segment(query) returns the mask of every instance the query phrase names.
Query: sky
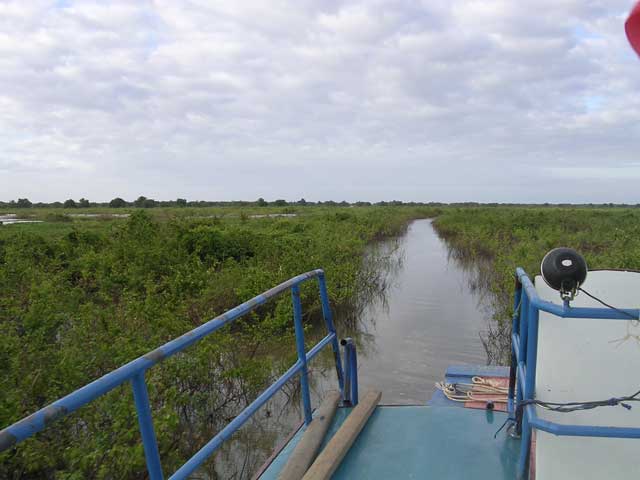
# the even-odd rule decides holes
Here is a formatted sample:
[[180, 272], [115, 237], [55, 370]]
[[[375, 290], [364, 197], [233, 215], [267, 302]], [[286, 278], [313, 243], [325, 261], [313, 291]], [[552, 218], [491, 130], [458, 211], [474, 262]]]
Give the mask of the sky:
[[640, 60], [626, 42], [623, 25], [633, 0], [396, 0], [146, 1], [0, 0], [0, 201], [22, 197], [44, 202], [84, 197], [97, 202], [117, 197], [204, 200], [258, 199], [376, 201], [583, 202], [640, 203]]

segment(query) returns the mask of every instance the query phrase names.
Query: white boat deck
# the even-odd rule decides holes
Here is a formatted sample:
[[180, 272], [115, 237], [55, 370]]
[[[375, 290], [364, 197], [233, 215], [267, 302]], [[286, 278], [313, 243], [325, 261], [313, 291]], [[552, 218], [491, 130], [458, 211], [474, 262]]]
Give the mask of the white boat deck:
[[[640, 389], [640, 339], [628, 335], [640, 335], [640, 325], [629, 320], [565, 319], [540, 311], [536, 389], [536, 397], [542, 400], [556, 402], [589, 401], [631, 395]], [[622, 439], [556, 436], [545, 432], [536, 431], [535, 463], [536, 480], [569, 479], [621, 479], [640, 478], [640, 439]], [[591, 271], [583, 288], [611, 305], [620, 308], [640, 308], [640, 273], [617, 271]], [[630, 427], [640, 427], [640, 402], [633, 402], [631, 411], [619, 406], [567, 413], [552, 412], [537, 406], [537, 415], [544, 419], [565, 424]], [[539, 275], [534, 281], [541, 299], [560, 303], [559, 294], [547, 286]], [[581, 293], [570, 305], [574, 307], [602, 307], [602, 305]]]

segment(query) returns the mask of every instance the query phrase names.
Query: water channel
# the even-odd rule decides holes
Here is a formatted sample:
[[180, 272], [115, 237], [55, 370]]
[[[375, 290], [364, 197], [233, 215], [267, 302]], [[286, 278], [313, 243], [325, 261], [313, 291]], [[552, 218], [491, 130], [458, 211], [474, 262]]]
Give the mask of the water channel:
[[448, 247], [435, 231], [430, 220], [417, 220], [410, 225], [406, 234], [399, 239], [385, 241], [373, 248], [393, 250], [390, 263], [394, 268], [387, 269], [385, 282], [387, 286], [384, 294], [370, 302], [360, 313], [356, 327], [361, 345], [358, 357], [361, 390], [378, 389], [383, 392], [382, 402], [389, 404], [424, 404], [432, 394], [435, 382], [442, 379], [447, 366], [453, 364], [486, 364], [486, 354], [479, 336], [487, 324], [487, 310], [481, 290], [474, 288], [476, 272], [471, 268], [465, 268], [451, 256]]
[[[382, 404], [425, 404], [433, 392], [435, 382], [441, 380], [448, 365], [457, 364], [487, 364], [487, 356], [480, 336], [490, 322], [491, 311], [478, 283], [477, 267], [459, 262], [436, 232], [430, 220], [416, 220], [410, 224], [405, 234], [398, 238], [384, 240], [372, 244], [364, 261], [364, 268], [375, 272], [376, 284], [348, 309], [337, 308], [334, 316], [339, 335], [354, 337], [357, 343], [360, 393], [375, 389], [383, 391]], [[217, 456], [213, 472], [205, 473], [202, 478], [251, 478], [273, 450], [284, 441], [289, 433], [299, 425], [302, 417], [299, 392], [295, 383], [288, 391], [275, 397], [251, 420]], [[313, 407], [317, 406], [326, 392], [337, 387], [332, 356], [328, 348], [310, 364]], [[310, 345], [327, 333], [322, 326], [308, 337]]]

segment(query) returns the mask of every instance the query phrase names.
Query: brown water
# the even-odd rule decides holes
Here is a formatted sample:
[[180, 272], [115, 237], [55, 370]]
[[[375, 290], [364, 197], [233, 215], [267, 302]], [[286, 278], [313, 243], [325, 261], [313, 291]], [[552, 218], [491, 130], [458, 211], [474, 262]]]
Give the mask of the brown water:
[[417, 220], [412, 223], [404, 236], [372, 247], [393, 252], [390, 264], [397, 266], [386, 271], [387, 288], [383, 297], [379, 297], [369, 303], [360, 314], [355, 335], [358, 341], [359, 381], [362, 392], [368, 388], [382, 390], [384, 403], [405, 404], [425, 404], [433, 391], [435, 382], [441, 380], [448, 364], [485, 364], [487, 358], [479, 335], [486, 325], [488, 315], [480, 290], [474, 287], [477, 282], [475, 270], [465, 268], [451, 256], [445, 243], [441, 240], [428, 220]]
[[[478, 285], [482, 284], [477, 265], [465, 265], [458, 261], [435, 231], [430, 220], [413, 221], [404, 236], [372, 244], [364, 261], [364, 268], [377, 279], [350, 305], [336, 309], [335, 320], [340, 337], [351, 336], [356, 340], [358, 352], [360, 393], [373, 388], [383, 392], [382, 402], [388, 404], [424, 404], [431, 397], [435, 382], [442, 379], [447, 366], [453, 364], [485, 364], [487, 359], [480, 336], [492, 315]], [[288, 385], [285, 393], [276, 395], [219, 453], [208, 471], [201, 470], [202, 478], [251, 478], [272, 452], [300, 422], [301, 414], [298, 382]], [[328, 348], [310, 363], [310, 379], [313, 407], [317, 406], [326, 392], [337, 387], [332, 354]], [[310, 346], [327, 333], [321, 325], [307, 335]]]

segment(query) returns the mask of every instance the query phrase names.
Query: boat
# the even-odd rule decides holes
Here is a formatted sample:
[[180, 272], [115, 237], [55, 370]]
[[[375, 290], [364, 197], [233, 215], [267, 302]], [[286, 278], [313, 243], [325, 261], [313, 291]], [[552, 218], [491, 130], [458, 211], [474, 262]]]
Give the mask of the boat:
[[[444, 374], [444, 382], [429, 401], [419, 405], [380, 405], [381, 392], [371, 391], [359, 396], [356, 345], [351, 339], [339, 339], [333, 320], [323, 269], [303, 273], [236, 307], [185, 334], [111, 372], [8, 427], [0, 432], [0, 451], [17, 448], [22, 441], [126, 382], [132, 386], [149, 477], [153, 480], [165, 479], [155, 435], [144, 372], [279, 295], [291, 292], [298, 361], [168, 478], [186, 479], [288, 382], [299, 376], [304, 417], [301, 425], [258, 473], [258, 479], [403, 479], [418, 478], [567, 479], [636, 478], [640, 473], [637, 452], [640, 436], [640, 403], [640, 392], [629, 392], [640, 385], [640, 310], [634, 307], [635, 293], [640, 290], [640, 272], [606, 270], [588, 272], [583, 258], [571, 249], [554, 249], [542, 261], [542, 274], [531, 280], [522, 269], [516, 269], [510, 366], [451, 365]], [[327, 335], [306, 352], [305, 348], [300, 285], [316, 280]], [[324, 348], [332, 348], [337, 380], [336, 389], [314, 410], [310, 395], [308, 364]]]
[[[287, 470], [301, 461], [295, 456], [310, 427], [302, 428], [278, 453], [260, 475], [260, 479], [319, 478], [349, 479], [418, 478], [458, 479], [473, 478], [510, 479], [616, 479], [639, 478], [640, 465], [637, 461], [637, 449], [640, 445], [640, 404], [631, 404], [640, 400], [640, 311], [633, 307], [640, 287], [640, 272], [604, 270], [589, 272], [589, 291], [585, 290], [586, 262], [571, 249], [556, 249], [548, 254], [542, 264], [542, 273], [532, 281], [522, 269], [517, 269], [512, 326], [511, 366], [452, 365], [447, 370], [441, 387], [425, 405], [406, 406], [376, 405], [351, 444], [344, 446], [339, 434], [358, 407], [340, 409], [329, 426], [318, 455], [303, 476], [289, 477]], [[575, 273], [571, 268], [583, 267], [572, 287], [548, 280], [562, 273], [545, 270], [549, 264], [570, 270], [569, 280]], [[327, 466], [328, 459], [336, 463]]]
[[[287, 383], [299, 377], [302, 401], [303, 423], [259, 471], [258, 479], [440, 479], [626, 479], [639, 477], [640, 411], [640, 355], [640, 315], [635, 294], [640, 290], [640, 272], [607, 270], [587, 272], [585, 260], [572, 249], [554, 249], [542, 260], [541, 273], [532, 280], [523, 269], [516, 269], [511, 339], [511, 363], [506, 366], [451, 365], [444, 373], [444, 380], [430, 400], [420, 405], [380, 405], [381, 392], [371, 391], [359, 396], [356, 344], [349, 338], [340, 341], [333, 320], [323, 269], [300, 274], [107, 374], [0, 431], [0, 452], [21, 447], [19, 443], [119, 386], [130, 383], [133, 392], [149, 478], [155, 480], [165, 478], [158, 449], [145, 377], [146, 371], [281, 294], [291, 292], [298, 361], [168, 478], [186, 479]], [[305, 351], [300, 285], [316, 280], [327, 335], [309, 350]], [[324, 348], [332, 348], [337, 380], [336, 388], [314, 411], [310, 394], [308, 364]], [[632, 46], [640, 56], [640, 4], [636, 5], [624, 27]]]

